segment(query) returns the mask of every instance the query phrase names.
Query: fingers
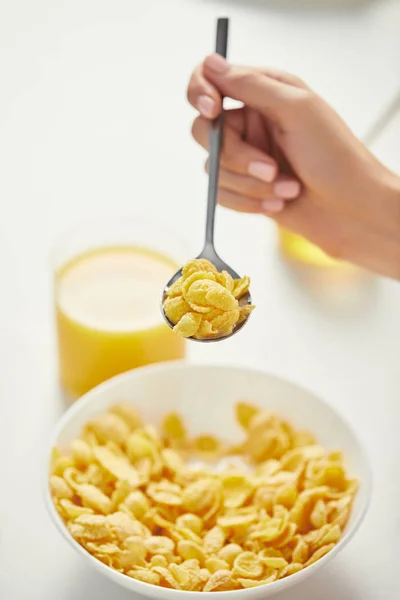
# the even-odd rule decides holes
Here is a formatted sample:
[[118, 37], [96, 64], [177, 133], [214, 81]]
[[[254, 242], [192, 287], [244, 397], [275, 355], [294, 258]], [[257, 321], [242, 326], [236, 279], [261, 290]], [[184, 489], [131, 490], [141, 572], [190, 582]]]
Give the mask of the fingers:
[[188, 86], [187, 95], [188, 100], [205, 118], [212, 119], [217, 117], [221, 110], [222, 103], [220, 94], [217, 90], [211, 83], [207, 81], [203, 74], [203, 65], [199, 65], [193, 73]]
[[[221, 154], [221, 166], [237, 173], [245, 175], [250, 174], [263, 181], [270, 182], [276, 178], [278, 171], [278, 167], [274, 159], [259, 149], [249, 144], [242, 140], [240, 134], [237, 130], [230, 126], [230, 111], [226, 113]], [[194, 138], [203, 148], [208, 149], [209, 143], [209, 121], [199, 116], [193, 123], [192, 132]]]
[[[256, 200], [261, 201], [275, 199], [280, 199], [289, 201], [298, 198], [301, 192], [301, 187], [298, 181], [282, 175], [278, 176], [274, 182], [270, 183], [266, 183], [253, 177], [245, 175], [241, 175], [222, 168], [219, 173], [219, 188], [225, 190], [244, 196], [252, 200]], [[208, 173], [208, 160], [205, 167]]]
[[218, 197], [218, 201], [220, 205], [238, 212], [258, 214], [265, 214], [269, 216], [273, 216], [279, 214], [284, 208], [284, 201], [280, 199], [269, 199], [262, 201], [255, 201], [247, 197], [224, 189], [220, 189]]
[[306, 90], [310, 90], [310, 89], [303, 80], [296, 76], [292, 74], [282, 71], [270, 68], [263, 68], [262, 72], [265, 76], [269, 77], [286, 84]]
[[299, 88], [283, 83], [276, 79], [267, 76], [257, 69], [246, 67], [230, 66], [224, 58], [215, 54], [206, 58], [203, 64], [203, 76], [220, 91], [222, 95], [231, 97], [260, 112], [275, 122], [280, 123], [284, 122], [286, 113], [296, 95], [305, 92]]
[[259, 111], [273, 121], [284, 126], [287, 111], [293, 111], [293, 102], [310, 92], [306, 84], [294, 75], [269, 69], [263, 70], [247, 67], [230, 66], [224, 58], [217, 54], [213, 54], [205, 59], [204, 63], [195, 70], [189, 83], [188, 94], [189, 101], [206, 119], [215, 118], [222, 108], [221, 95], [230, 97], [241, 102]]

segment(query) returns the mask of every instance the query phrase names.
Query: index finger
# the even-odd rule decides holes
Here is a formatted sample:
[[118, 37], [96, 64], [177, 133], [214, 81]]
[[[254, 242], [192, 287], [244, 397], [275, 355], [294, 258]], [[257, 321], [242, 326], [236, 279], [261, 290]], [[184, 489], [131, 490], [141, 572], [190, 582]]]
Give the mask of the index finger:
[[203, 72], [203, 64], [201, 64], [193, 72], [188, 86], [187, 97], [190, 104], [200, 112], [202, 116], [208, 119], [213, 119], [217, 117], [221, 111], [222, 104], [221, 97], [216, 87], [205, 78]]

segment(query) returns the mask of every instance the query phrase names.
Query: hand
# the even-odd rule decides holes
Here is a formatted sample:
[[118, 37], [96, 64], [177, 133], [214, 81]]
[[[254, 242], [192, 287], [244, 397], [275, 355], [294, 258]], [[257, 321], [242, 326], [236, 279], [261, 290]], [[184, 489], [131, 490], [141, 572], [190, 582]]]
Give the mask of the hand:
[[330, 256], [349, 261], [384, 275], [400, 279], [400, 179], [383, 166], [351, 132], [334, 110], [295, 76], [268, 70], [230, 66], [221, 56], [211, 55], [193, 72], [188, 89], [188, 99], [201, 114], [193, 123], [193, 135], [197, 142], [208, 149], [209, 120], [214, 118], [222, 111], [221, 95], [243, 102], [243, 108], [226, 111], [224, 118], [224, 137], [221, 158], [219, 189], [219, 202], [224, 206], [243, 212], [259, 213], [272, 217], [283, 227], [301, 235], [324, 250]]

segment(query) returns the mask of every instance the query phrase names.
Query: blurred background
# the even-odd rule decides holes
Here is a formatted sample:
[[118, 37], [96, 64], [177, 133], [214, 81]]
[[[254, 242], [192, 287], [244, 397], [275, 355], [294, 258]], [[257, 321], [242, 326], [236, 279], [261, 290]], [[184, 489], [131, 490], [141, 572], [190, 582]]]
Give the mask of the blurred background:
[[[332, 104], [358, 136], [369, 141], [374, 152], [392, 169], [400, 172], [400, 112], [395, 111], [400, 90], [400, 3], [396, 0], [279, 0], [35, 0], [0, 2], [0, 272], [0, 465], [2, 477], [0, 507], [0, 583], [6, 600], [117, 598], [115, 589], [79, 566], [77, 557], [60, 540], [44, 514], [40, 494], [43, 442], [64, 407], [58, 384], [53, 309], [52, 251], [62, 234], [85, 221], [121, 217], [156, 219], [174, 228], [186, 240], [188, 257], [198, 254], [202, 242], [207, 180], [204, 171], [205, 154], [191, 139], [190, 130], [194, 112], [186, 101], [186, 86], [192, 69], [213, 49], [216, 17], [230, 16], [229, 59], [234, 62], [277, 67], [297, 74]], [[396, 282], [338, 268], [315, 271], [290, 262], [281, 254], [276, 226], [262, 217], [233, 214], [219, 207], [217, 217], [216, 246], [222, 257], [239, 271], [252, 276], [252, 294], [258, 308], [241, 334], [222, 344], [188, 344], [189, 360], [224, 362], [257, 366], [310, 388], [340, 408], [367, 443], [373, 463], [378, 494], [363, 531], [330, 568], [297, 591], [296, 598], [312, 600], [395, 598], [399, 589], [393, 563], [400, 526], [397, 473], [399, 408], [400, 286]], [[379, 556], [369, 549], [376, 536]], [[118, 590], [118, 600], [129, 596]]]

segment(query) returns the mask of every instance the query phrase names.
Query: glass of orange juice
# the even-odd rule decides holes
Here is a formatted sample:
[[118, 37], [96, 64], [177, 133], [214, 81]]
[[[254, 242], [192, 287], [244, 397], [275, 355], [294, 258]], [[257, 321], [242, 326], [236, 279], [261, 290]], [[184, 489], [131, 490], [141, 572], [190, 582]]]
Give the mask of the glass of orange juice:
[[300, 236], [278, 227], [279, 245], [282, 255], [294, 270], [308, 290], [321, 299], [327, 300], [337, 306], [345, 307], [357, 305], [365, 290], [366, 285], [369, 281], [364, 271], [356, 266], [345, 261], [333, 259], [316, 246]]
[[127, 220], [86, 225], [66, 236], [56, 249], [54, 255], [54, 289], [60, 382], [68, 396], [74, 399], [110, 377], [139, 366], [157, 362], [181, 359], [185, 357], [185, 341], [174, 333], [164, 322], [160, 307], [161, 296], [164, 285], [185, 261], [188, 255], [184, 244], [175, 233], [163, 226], [137, 220], [131, 222]]

